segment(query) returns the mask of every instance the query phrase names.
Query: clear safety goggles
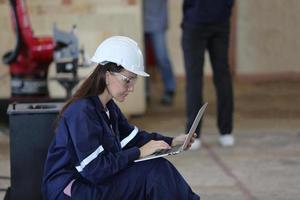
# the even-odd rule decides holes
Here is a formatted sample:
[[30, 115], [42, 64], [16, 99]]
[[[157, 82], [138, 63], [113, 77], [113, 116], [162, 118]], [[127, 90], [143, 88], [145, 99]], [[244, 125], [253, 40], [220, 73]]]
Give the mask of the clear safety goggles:
[[130, 78], [120, 73], [116, 72], [111, 72], [111, 74], [113, 74], [115, 76], [124, 83], [127, 87], [134, 86], [137, 80], [137, 76], [133, 77]]

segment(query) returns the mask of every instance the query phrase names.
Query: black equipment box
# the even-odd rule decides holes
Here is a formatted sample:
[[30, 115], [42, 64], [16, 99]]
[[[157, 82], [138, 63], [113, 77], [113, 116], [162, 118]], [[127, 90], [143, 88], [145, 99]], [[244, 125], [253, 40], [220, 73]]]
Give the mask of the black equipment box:
[[10, 104], [7, 111], [9, 118], [10, 156], [11, 182], [10, 193], [8, 198], [12, 200], [28, 199], [29, 200], [42, 200], [41, 187], [44, 163], [47, 155], [48, 147], [54, 135], [55, 123], [59, 112], [64, 103], [21, 103], [19, 104]]

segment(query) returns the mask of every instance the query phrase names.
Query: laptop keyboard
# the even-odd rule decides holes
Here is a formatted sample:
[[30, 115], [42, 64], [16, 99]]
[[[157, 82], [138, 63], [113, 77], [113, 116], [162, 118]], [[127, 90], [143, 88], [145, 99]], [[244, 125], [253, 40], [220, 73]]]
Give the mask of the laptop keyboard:
[[175, 146], [170, 149], [162, 149], [154, 153], [154, 155], [159, 155], [166, 154], [171, 152], [176, 151], [182, 146], [180, 145], [176, 146]]
[[154, 155], [159, 155], [168, 153], [173, 150], [171, 149], [162, 149], [154, 153]]

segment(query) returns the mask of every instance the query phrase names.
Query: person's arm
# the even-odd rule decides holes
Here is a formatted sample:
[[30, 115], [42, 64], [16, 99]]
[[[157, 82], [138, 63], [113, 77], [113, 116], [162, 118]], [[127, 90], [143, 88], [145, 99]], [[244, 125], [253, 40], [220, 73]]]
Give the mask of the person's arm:
[[93, 183], [99, 183], [109, 179], [121, 170], [125, 168], [140, 156], [140, 152], [138, 148], [134, 147], [123, 151], [115, 152], [108, 150], [114, 142], [114, 138], [101, 121], [97, 118], [91, 114], [92, 111], [85, 110], [79, 107], [75, 115], [71, 115], [67, 118], [64, 118], [66, 124], [70, 134], [74, 148], [76, 156], [75, 169], [80, 173], [82, 177]]
[[131, 135], [131, 139], [126, 143], [125, 149], [127, 149], [133, 147], [140, 147], [152, 140], [162, 140], [169, 144], [171, 147], [173, 138], [171, 137], [164, 136], [158, 133], [153, 133], [155, 132], [150, 133], [142, 130], [140, 130], [136, 127], [135, 127], [128, 123], [127, 119], [125, 117], [117, 106], [116, 105], [116, 110], [118, 118], [118, 126], [120, 134], [121, 144], [124, 139], [129, 138]]

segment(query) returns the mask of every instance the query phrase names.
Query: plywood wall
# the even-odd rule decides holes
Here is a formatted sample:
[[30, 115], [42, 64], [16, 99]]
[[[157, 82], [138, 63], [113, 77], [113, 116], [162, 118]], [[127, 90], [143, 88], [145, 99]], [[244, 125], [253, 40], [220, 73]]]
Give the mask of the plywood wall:
[[253, 0], [249, 1], [241, 0], [238, 3], [238, 21], [237, 25], [238, 29], [237, 36], [237, 47], [238, 51], [237, 60], [237, 74], [261, 74], [284, 73], [289, 72], [296, 73], [300, 73], [299, 61], [300, 43], [299, 37], [300, 33], [300, 26], [299, 22], [300, 18], [300, 0]]

